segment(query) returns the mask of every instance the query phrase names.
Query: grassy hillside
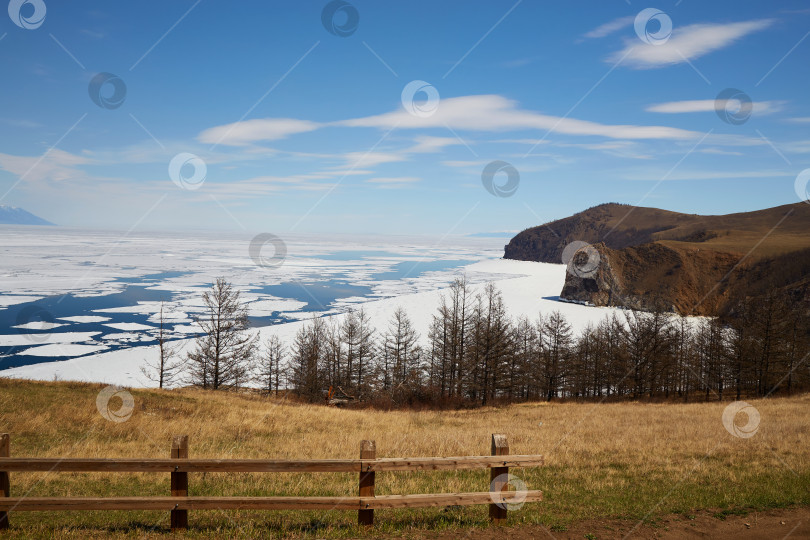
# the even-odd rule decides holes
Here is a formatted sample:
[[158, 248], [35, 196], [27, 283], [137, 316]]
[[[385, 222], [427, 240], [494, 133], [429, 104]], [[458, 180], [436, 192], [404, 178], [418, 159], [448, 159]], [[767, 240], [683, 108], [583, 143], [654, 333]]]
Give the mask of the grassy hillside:
[[[190, 457], [291, 458], [357, 458], [361, 439], [376, 439], [379, 457], [476, 455], [488, 453], [489, 436], [493, 431], [508, 434], [512, 453], [544, 453], [546, 468], [513, 470], [532, 489], [544, 490], [546, 500], [510, 514], [510, 525], [538, 523], [558, 532], [589, 516], [654, 521], [662, 516], [712, 508], [722, 513], [810, 504], [810, 429], [807, 418], [810, 396], [751, 402], [762, 415], [758, 433], [750, 439], [733, 438], [721, 423], [725, 403], [667, 404], [631, 403], [606, 404], [542, 403], [453, 412], [356, 411], [280, 402], [262, 397], [197, 391], [133, 391], [136, 409], [129, 420], [118, 424], [104, 419], [96, 409], [96, 397], [103, 386], [69, 383], [40, 383], [0, 379], [0, 432], [11, 432], [13, 456], [114, 457], [168, 457], [172, 434], [190, 435]], [[375, 537], [388, 533], [409, 535], [427, 531], [487, 527], [487, 508], [479, 507], [377, 512], [374, 531], [359, 531], [354, 512], [190, 512], [190, 537], [316, 536], [320, 538]], [[167, 533], [168, 514], [157, 512], [79, 512], [75, 513], [12, 513], [10, 538], [158, 537]], [[353, 495], [356, 490], [356, 474], [190, 474], [191, 495]], [[12, 474], [12, 496], [168, 495], [170, 479], [166, 474], [58, 474]], [[449, 473], [378, 473], [377, 494], [479, 491], [488, 489], [488, 472], [480, 471]]]

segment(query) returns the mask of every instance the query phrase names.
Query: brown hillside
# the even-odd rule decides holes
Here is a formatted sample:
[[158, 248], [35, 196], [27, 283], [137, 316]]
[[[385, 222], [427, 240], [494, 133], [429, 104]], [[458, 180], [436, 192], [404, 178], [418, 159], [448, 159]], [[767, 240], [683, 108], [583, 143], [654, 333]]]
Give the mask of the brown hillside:
[[569, 272], [561, 297], [569, 300], [642, 309], [663, 308], [685, 314], [714, 314], [723, 312], [735, 300], [745, 296], [758, 296], [775, 289], [792, 292], [806, 299], [810, 288], [810, 204], [798, 203], [753, 212], [714, 216], [683, 214], [663, 210], [616, 204], [604, 204], [569, 217], [523, 231], [511, 240], [505, 250], [505, 258], [560, 263], [563, 250], [570, 242], [581, 241], [594, 245], [599, 254], [600, 265], [590, 276]]

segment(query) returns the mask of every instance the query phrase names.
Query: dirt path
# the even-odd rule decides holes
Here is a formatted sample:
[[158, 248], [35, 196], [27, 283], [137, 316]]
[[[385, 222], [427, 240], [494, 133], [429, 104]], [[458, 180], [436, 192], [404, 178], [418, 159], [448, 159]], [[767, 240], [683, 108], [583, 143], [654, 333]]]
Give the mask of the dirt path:
[[621, 520], [589, 520], [575, 525], [564, 531], [553, 531], [540, 526], [511, 527], [502, 529], [490, 528], [483, 530], [472, 530], [467, 533], [443, 534], [424, 538], [447, 540], [459, 540], [467, 538], [484, 540], [527, 539], [588, 539], [607, 540], [628, 538], [634, 540], [700, 538], [723, 540], [810, 539], [810, 507], [762, 512], [752, 512], [745, 516], [729, 515], [722, 519], [712, 512], [702, 511], [690, 516], [675, 515], [659, 520], [656, 524], [637, 526], [637, 522]]

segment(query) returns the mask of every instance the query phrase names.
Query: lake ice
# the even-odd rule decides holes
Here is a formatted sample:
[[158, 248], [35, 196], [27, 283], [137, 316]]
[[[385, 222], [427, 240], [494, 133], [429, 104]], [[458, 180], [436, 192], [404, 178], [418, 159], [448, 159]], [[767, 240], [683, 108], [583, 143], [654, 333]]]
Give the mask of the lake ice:
[[378, 329], [383, 329], [395, 307], [404, 306], [424, 339], [442, 291], [462, 271], [477, 287], [493, 280], [503, 293], [510, 315], [536, 317], [539, 312], [562, 311], [577, 331], [615, 310], [558, 302], [565, 275], [564, 265], [501, 260], [504, 239], [457, 237], [379, 237], [349, 238], [299, 235], [285, 237], [287, 256], [280, 268], [257, 267], [248, 253], [252, 235], [134, 233], [130, 234], [51, 228], [1, 227], [0, 233], [0, 376], [94, 381], [132, 386], [152, 386], [139, 371], [144, 359], [156, 355], [156, 335], [161, 301], [169, 336], [186, 348], [197, 329], [193, 318], [203, 310], [201, 295], [218, 275], [227, 277], [249, 303], [251, 322], [263, 338], [275, 333], [288, 342], [310, 316], [337, 316], [362, 303]]

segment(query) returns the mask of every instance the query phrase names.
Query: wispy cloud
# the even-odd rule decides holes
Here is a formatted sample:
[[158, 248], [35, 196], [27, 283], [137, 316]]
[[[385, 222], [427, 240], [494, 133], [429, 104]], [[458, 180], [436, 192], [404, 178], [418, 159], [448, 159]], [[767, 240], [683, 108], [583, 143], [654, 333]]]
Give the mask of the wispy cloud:
[[324, 191], [331, 188], [332, 182], [315, 182], [307, 175], [293, 175], [288, 177], [272, 176], [262, 176], [236, 181], [224, 183], [207, 183], [205, 187], [205, 195], [212, 194], [231, 199], [235, 199], [269, 194], [294, 190], [303, 191]]
[[523, 144], [533, 146], [537, 146], [541, 144], [549, 144], [552, 142], [547, 139], [539, 139], [524, 138], [520, 139], [500, 139], [489, 141], [493, 143], [518, 144]]
[[638, 143], [631, 141], [613, 140], [597, 143], [555, 143], [554, 146], [560, 147], [579, 148], [588, 150], [604, 152], [604, 153], [620, 157], [634, 159], [653, 159], [654, 156], [638, 151]]
[[366, 180], [366, 183], [373, 184], [382, 189], [399, 189], [404, 188], [421, 181], [421, 179], [416, 177], [377, 177]]
[[605, 37], [633, 24], [634, 20], [634, 16], [627, 16], [612, 20], [588, 32], [581, 37], [584, 39], [593, 39]]
[[[705, 100], [696, 100], [676, 101], [650, 105], [645, 108], [646, 112], [651, 112], [673, 114], [703, 112], [711, 112], [715, 111], [716, 105], [716, 100], [711, 99]], [[752, 113], [761, 114], [771, 114], [783, 110], [785, 103], [784, 101], [763, 101], [751, 103], [753, 106]]]
[[339, 123], [345, 126], [354, 127], [369, 127], [388, 129], [396, 125], [400, 129], [453, 128], [451, 129], [478, 131], [539, 130], [571, 135], [598, 136], [616, 139], [693, 139], [703, 135], [697, 132], [664, 126], [610, 125], [584, 120], [547, 115], [519, 108], [516, 102], [498, 95], [478, 95], [450, 98], [442, 100], [436, 112], [430, 117], [420, 117], [412, 115], [403, 109], [383, 114], [348, 120]]
[[456, 168], [460, 168], [475, 167], [475, 168], [482, 167], [486, 165], [491, 161], [487, 160], [447, 160], [441, 162], [441, 164], [447, 166]]
[[[674, 172], [667, 177], [667, 181], [690, 180], [759, 179], [770, 179], [778, 177], [785, 177], [796, 176], [794, 171], [766, 170], [728, 171], [704, 170], [680, 170]], [[626, 175], [625, 178], [629, 180], [660, 181], [660, 172], [653, 172], [648, 174], [636, 174]]]
[[727, 47], [736, 41], [752, 33], [766, 29], [774, 23], [773, 18], [741, 22], [722, 24], [697, 24], [676, 28], [667, 42], [659, 45], [645, 45], [637, 39], [626, 39], [624, 48], [609, 56], [605, 61], [615, 63], [624, 57], [624, 64], [641, 69], [663, 67], [687, 62], [703, 56], [711, 52]]
[[345, 166], [356, 168], [364, 168], [373, 167], [377, 165], [388, 163], [404, 161], [406, 158], [402, 153], [390, 152], [374, 152], [358, 151], [356, 152], [348, 152], [341, 157], [345, 160]]
[[801, 124], [810, 123], [810, 117], [796, 117], [792, 118], [786, 119], [787, 122], [794, 123], [799, 123]]
[[698, 149], [697, 152], [706, 154], [721, 155], [741, 156], [745, 155], [742, 152], [726, 150], [715, 148], [705, 148], [701, 149]]
[[810, 153], [810, 140], [803, 140], [799, 141], [794, 141], [780, 144], [781, 148], [790, 153], [805, 154]]
[[29, 128], [37, 128], [42, 127], [42, 124], [25, 119], [16, 119], [0, 118], [0, 122], [14, 127]]
[[243, 146], [259, 141], [275, 140], [282, 139], [294, 134], [302, 133], [317, 130], [321, 125], [311, 121], [287, 118], [269, 118], [265, 119], [255, 119], [218, 126], [206, 130], [198, 135], [198, 139], [201, 143], [234, 146]]
[[[569, 135], [598, 136], [614, 139], [692, 139], [700, 137], [702, 133], [671, 127], [616, 124], [607, 124], [567, 117], [554, 116], [520, 108], [516, 102], [499, 95], [475, 95], [442, 99], [436, 112], [427, 118], [412, 115], [402, 108], [387, 113], [327, 123], [293, 119], [259, 119], [209, 128], [198, 135], [199, 142], [239, 146], [279, 139], [299, 133], [313, 131], [321, 127], [331, 126], [391, 129], [395, 126], [399, 129], [443, 129], [492, 132], [516, 130], [540, 130]], [[447, 137], [424, 137], [416, 138], [416, 145], [404, 153], [421, 153], [438, 151], [445, 146], [462, 143], [458, 139]], [[364, 162], [373, 163], [375, 159], [386, 159], [382, 152], [363, 158]], [[349, 155], [349, 159], [360, 156]], [[392, 158], [387, 161], [399, 161]]]
[[86, 157], [69, 153], [58, 149], [54, 149], [40, 156], [18, 156], [0, 153], [0, 168], [31, 182], [48, 181], [60, 182], [82, 178], [86, 176], [77, 166], [91, 164], [92, 160]]
[[453, 146], [462, 144], [462, 142], [455, 138], [451, 137], [420, 136], [415, 138], [415, 145], [405, 150], [409, 153], [433, 153], [438, 152], [449, 146]]

